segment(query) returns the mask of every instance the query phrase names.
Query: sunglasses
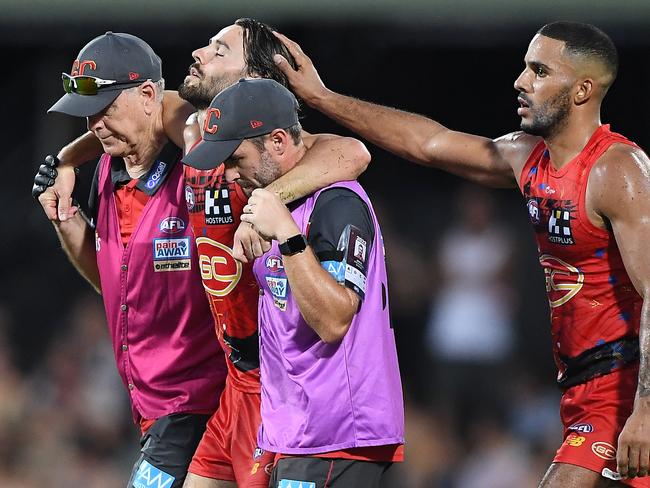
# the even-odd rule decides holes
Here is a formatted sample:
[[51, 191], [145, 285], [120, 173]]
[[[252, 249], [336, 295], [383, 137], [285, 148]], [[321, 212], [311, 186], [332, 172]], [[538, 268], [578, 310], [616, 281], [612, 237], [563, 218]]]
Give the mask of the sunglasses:
[[67, 93], [76, 93], [80, 95], [97, 95], [98, 91], [103, 87], [113, 85], [129, 85], [136, 86], [141, 84], [141, 81], [133, 82], [119, 82], [116, 80], [107, 80], [91, 76], [85, 75], [72, 76], [66, 73], [62, 73], [62, 78], [64, 90]]

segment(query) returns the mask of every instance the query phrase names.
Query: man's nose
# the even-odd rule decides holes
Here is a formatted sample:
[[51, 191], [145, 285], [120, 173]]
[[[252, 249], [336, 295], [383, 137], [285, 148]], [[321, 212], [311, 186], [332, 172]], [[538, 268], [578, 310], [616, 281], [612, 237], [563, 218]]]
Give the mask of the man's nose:
[[240, 175], [236, 167], [226, 167], [224, 174], [226, 179], [229, 183], [233, 182], [240, 178]]
[[203, 64], [206, 59], [205, 52], [205, 48], [198, 48], [192, 52], [192, 56], [194, 60], [201, 64]]
[[99, 114], [98, 114], [91, 116], [87, 117], [87, 126], [89, 131], [93, 131], [101, 126], [101, 124], [103, 121], [103, 116]]
[[514, 87], [516, 91], [526, 93], [530, 93], [530, 87], [529, 78], [527, 75], [528, 70], [526, 68], [517, 78], [514, 83]]

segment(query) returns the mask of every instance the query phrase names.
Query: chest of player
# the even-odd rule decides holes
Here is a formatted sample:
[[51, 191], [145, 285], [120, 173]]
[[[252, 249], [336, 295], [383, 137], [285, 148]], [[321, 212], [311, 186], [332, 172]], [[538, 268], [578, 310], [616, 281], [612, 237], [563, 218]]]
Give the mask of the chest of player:
[[185, 181], [185, 198], [193, 227], [197, 235], [208, 235], [214, 238], [226, 238], [233, 235], [239, 223], [239, 217], [247, 200], [240, 187], [234, 184], [227, 183], [223, 178], [222, 172], [217, 170], [201, 171], [185, 167], [184, 175]]
[[232, 249], [235, 233], [240, 222], [240, 217], [247, 199], [238, 185], [226, 182], [223, 178], [223, 171], [221, 167], [208, 171], [197, 170], [186, 166], [184, 174], [185, 190], [185, 198], [190, 217], [190, 221], [196, 240], [201, 278], [208, 294], [219, 299], [231, 293], [242, 278], [252, 281], [252, 272], [234, 258]]
[[523, 195], [529, 219], [534, 229], [540, 254], [549, 254], [562, 258], [581, 259], [604, 252], [609, 245], [611, 236], [606, 230], [596, 227], [589, 219], [585, 200], [588, 175], [588, 168], [579, 161], [575, 161], [556, 172], [544, 154], [539, 162], [529, 167], [522, 183]]

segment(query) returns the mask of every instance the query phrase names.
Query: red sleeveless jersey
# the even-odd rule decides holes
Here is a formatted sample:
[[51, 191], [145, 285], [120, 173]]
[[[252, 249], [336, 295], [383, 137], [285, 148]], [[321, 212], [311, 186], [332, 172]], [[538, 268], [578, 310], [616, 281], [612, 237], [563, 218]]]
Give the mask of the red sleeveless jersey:
[[229, 382], [238, 390], [246, 392], [260, 392], [257, 308], [259, 288], [252, 272], [252, 264], [244, 264], [234, 259], [232, 249], [235, 232], [240, 222], [240, 217], [247, 199], [239, 186], [225, 182], [223, 164], [212, 170], [198, 170], [184, 165], [186, 200], [190, 214], [190, 221], [195, 235], [201, 276], [214, 318], [217, 337], [227, 356]]
[[536, 235], [540, 262], [544, 270], [550, 309], [554, 357], [561, 377], [567, 368], [561, 358], [574, 358], [585, 351], [605, 343], [627, 337], [638, 336], [642, 300], [635, 290], [626, 271], [612, 232], [594, 226], [588, 218], [585, 207], [586, 187], [591, 168], [611, 145], [617, 143], [635, 145], [622, 135], [610, 131], [607, 124], [596, 130], [580, 154], [559, 170], [554, 169], [549, 159], [549, 153], [544, 143], [540, 142], [533, 150], [522, 171], [520, 185]]

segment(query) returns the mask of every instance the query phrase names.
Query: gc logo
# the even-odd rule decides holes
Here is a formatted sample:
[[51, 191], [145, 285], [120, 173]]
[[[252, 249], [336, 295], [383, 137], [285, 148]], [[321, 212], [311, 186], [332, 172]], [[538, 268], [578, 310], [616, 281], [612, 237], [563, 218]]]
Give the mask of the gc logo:
[[539, 261], [544, 270], [546, 281], [546, 289], [549, 299], [549, 303], [552, 308], [560, 307], [572, 299], [581, 290], [584, 280], [584, 275], [580, 270], [560, 259], [547, 254], [540, 255]]
[[242, 272], [242, 264], [234, 259], [230, 248], [212, 239], [205, 237], [198, 237], [196, 240], [199, 258], [199, 267], [204, 287], [209, 294], [216, 296], [224, 296], [230, 293], [240, 280]]
[[616, 459], [616, 450], [610, 443], [602, 442], [596, 442], [592, 444], [592, 451], [599, 457], [606, 460], [612, 460]]

